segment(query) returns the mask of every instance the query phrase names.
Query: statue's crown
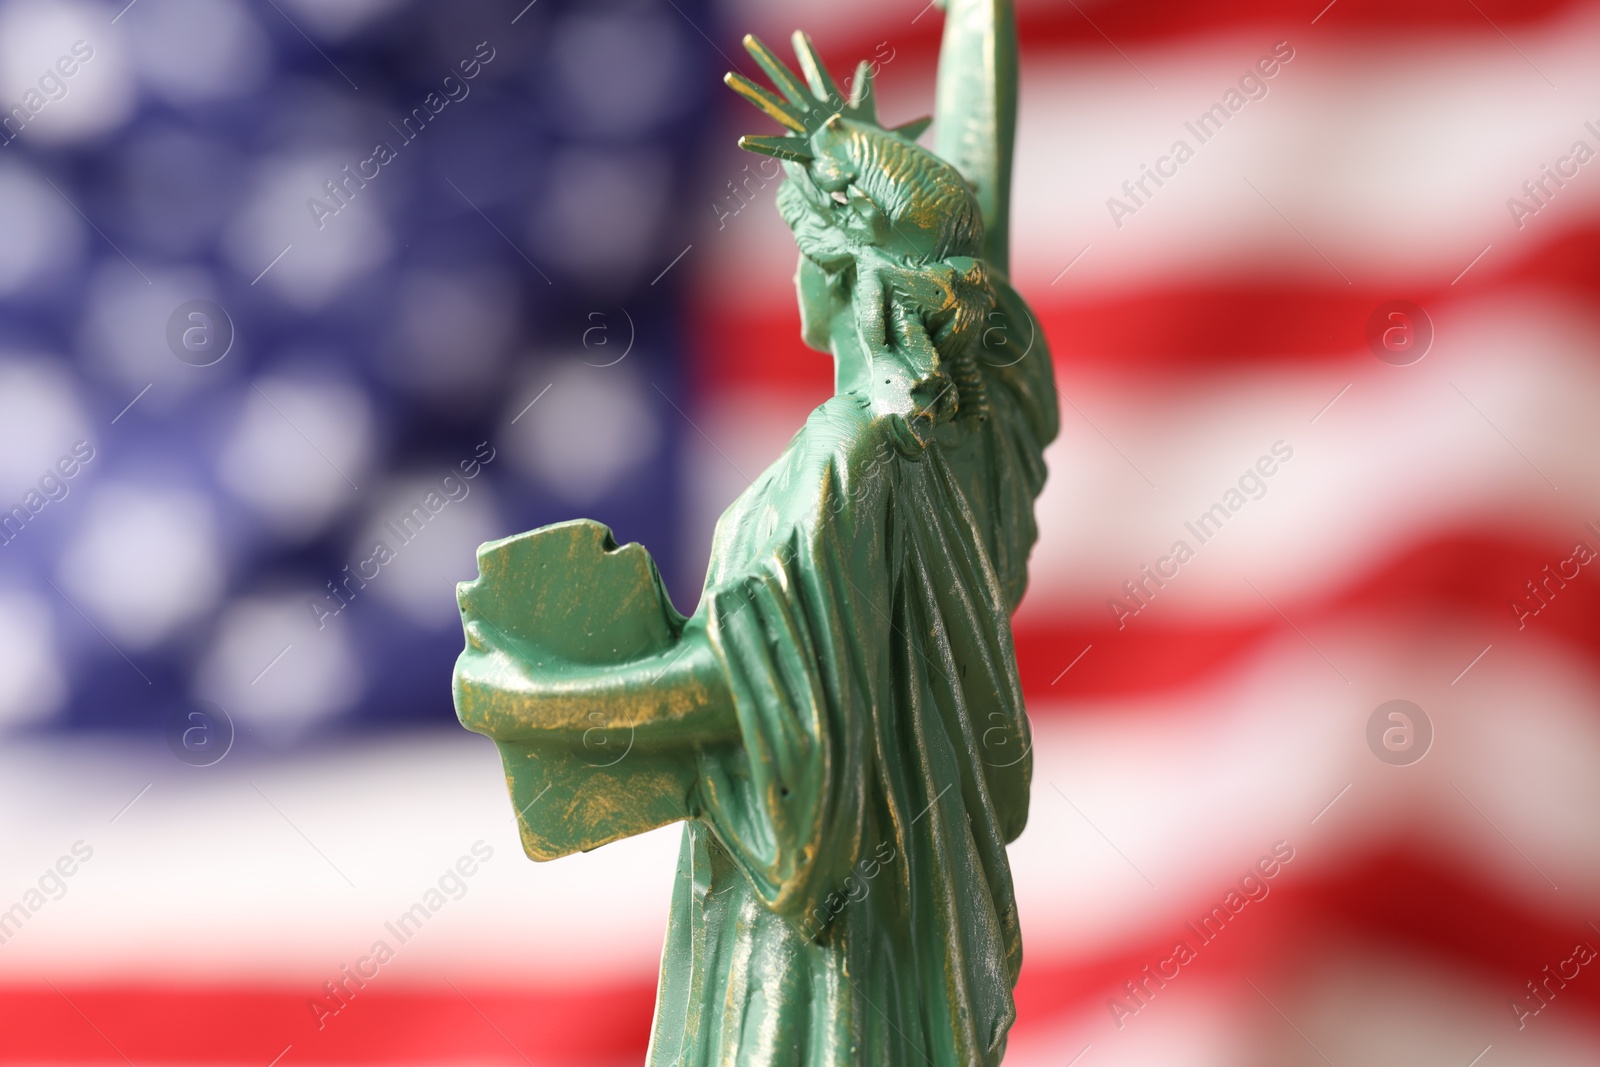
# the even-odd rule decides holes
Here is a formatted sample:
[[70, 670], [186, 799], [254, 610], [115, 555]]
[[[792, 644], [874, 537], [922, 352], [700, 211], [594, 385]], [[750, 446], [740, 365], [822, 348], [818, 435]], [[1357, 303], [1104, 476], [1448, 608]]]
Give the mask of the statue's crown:
[[819, 59], [810, 38], [798, 29], [793, 35], [794, 48], [805, 78], [804, 83], [754, 35], [745, 35], [744, 46], [783, 96], [776, 95], [739, 74], [729, 72], [724, 79], [727, 85], [767, 115], [792, 132], [782, 136], [744, 136], [738, 141], [741, 148], [804, 164], [814, 158], [810, 137], [829, 123], [835, 116], [879, 128], [913, 143], [933, 121], [927, 117], [892, 128], [882, 127], [878, 120], [872, 88], [873, 64], [866, 60], [860, 61], [848, 95], [843, 94]]

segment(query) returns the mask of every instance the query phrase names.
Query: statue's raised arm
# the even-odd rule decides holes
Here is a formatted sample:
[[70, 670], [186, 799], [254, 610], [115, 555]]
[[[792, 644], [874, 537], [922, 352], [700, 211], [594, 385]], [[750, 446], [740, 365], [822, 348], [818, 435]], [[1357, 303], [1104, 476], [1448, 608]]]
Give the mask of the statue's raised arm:
[[1017, 40], [1012, 0], [945, 0], [947, 15], [939, 62], [936, 98], [936, 153], [956, 167], [973, 185], [982, 213], [986, 234], [984, 257], [997, 273], [1009, 276], [1009, 208], [1017, 97]]

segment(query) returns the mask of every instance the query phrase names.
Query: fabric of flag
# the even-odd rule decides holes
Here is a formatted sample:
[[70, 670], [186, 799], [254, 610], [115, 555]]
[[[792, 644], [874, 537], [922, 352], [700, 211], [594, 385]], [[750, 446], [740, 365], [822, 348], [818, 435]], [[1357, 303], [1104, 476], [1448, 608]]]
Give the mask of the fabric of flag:
[[[696, 603], [714, 522], [831, 390], [830, 360], [800, 342], [793, 239], [774, 208], [778, 164], [733, 147], [751, 123], [721, 74], [758, 75], [737, 42], [749, 30], [776, 46], [804, 27], [836, 72], [869, 59], [886, 124], [931, 113], [942, 12], [922, 4], [345, 0], [0, 0], [0, 1000], [0, 1064], [641, 1063], [681, 831], [675, 826], [544, 865], [523, 858], [493, 745], [455, 726], [448, 677], [461, 640], [453, 593], [480, 541], [583, 515], [649, 547], [680, 610]], [[1600, 361], [1600, 4], [1587, 0], [1237, 0], [1219, 5], [1018, 0], [1022, 60], [1011, 277], [1054, 355], [1061, 416], [1015, 636], [1036, 767], [1027, 829], [1010, 849], [1024, 953], [1007, 1064], [1082, 1067], [1331, 1064], [1577, 1067], [1600, 1053]]]

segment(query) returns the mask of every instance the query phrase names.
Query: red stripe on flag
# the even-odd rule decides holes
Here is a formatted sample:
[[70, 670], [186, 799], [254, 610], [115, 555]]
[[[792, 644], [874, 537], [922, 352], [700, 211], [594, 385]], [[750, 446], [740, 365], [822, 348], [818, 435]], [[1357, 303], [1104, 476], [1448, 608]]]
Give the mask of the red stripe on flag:
[[[1183, 0], [1150, 0], [1146, 2], [1103, 5], [1019, 4], [1019, 38], [1025, 53], [1035, 49], [1105, 49], [1165, 43], [1248, 29], [1263, 33], [1346, 35], [1353, 34], [1440, 33], [1479, 34], [1500, 39], [1500, 33], [1571, 15], [1591, 5], [1578, 0], [1479, 0], [1475, 5], [1448, 0], [1290, 0], [1241, 0], [1201, 5]], [[931, 59], [936, 56], [944, 21], [930, 5], [919, 14], [914, 6], [810, 27], [824, 61], [837, 70], [853, 69], [857, 59], [873, 55], [878, 42], [887, 41], [899, 55]], [[789, 32], [786, 21], [764, 33]]]
[[291, 1045], [282, 1067], [300, 1063], [462, 1062], [524, 1064], [531, 1061], [597, 1067], [640, 1062], [648, 1040], [655, 993], [653, 981], [571, 990], [486, 988], [466, 982], [429, 989], [383, 986], [381, 977], [356, 993], [344, 1010], [317, 1025], [308, 990], [268, 986], [89, 984], [0, 985], [0, 1063], [111, 1063], [126, 1058], [135, 1063], [250, 1063], [265, 1066]]
[[[1350, 613], [1387, 619], [1406, 632], [1429, 634], [1444, 628], [1480, 627], [1483, 642], [1556, 641], [1569, 645], [1594, 662], [1600, 662], [1600, 587], [1586, 579], [1571, 581], [1521, 630], [1512, 603], [1520, 599], [1535, 607], [1525, 583], [1543, 577], [1543, 568], [1567, 557], [1580, 538], [1600, 550], [1600, 540], [1575, 525], [1570, 536], [1537, 543], [1464, 532], [1399, 549], [1382, 564], [1321, 602], [1277, 604], [1304, 631]], [[1162, 622], [1159, 600], [1152, 600], [1144, 613], [1121, 621], [1101, 602], [1031, 609], [1026, 601], [1014, 631], [1023, 689], [1031, 699], [1053, 698], [1040, 709], [1063, 709], [1057, 698], [1121, 695], [1186, 687], [1240, 659], [1265, 642], [1289, 632], [1285, 621], [1264, 605], [1258, 617], [1230, 624], [1208, 619]], [[1463, 649], [1463, 666], [1478, 649]], [[1089, 645], [1094, 648], [1080, 660], [1075, 659]]]
[[[1247, 904], [1211, 942], [1203, 943], [1185, 924], [1196, 923], [1235, 886], [1218, 884], [1214, 899], [1204, 899], [1172, 920], [1172, 927], [1138, 949], [1069, 963], [1026, 955], [1017, 990], [1018, 1031], [1073, 1010], [1097, 1007], [1109, 1025], [1115, 1017], [1106, 1002], [1119, 995], [1127, 1006], [1140, 1007], [1128, 995], [1126, 983], [1141, 981], [1146, 964], [1155, 971], [1185, 939], [1198, 957], [1180, 969], [1174, 984], [1199, 983], [1214, 989], [1232, 989], [1242, 1003], [1260, 1005], [1242, 977], [1275, 989], [1296, 985], [1332, 958], [1358, 963], [1364, 951], [1376, 967], [1402, 957], [1469, 974], [1497, 994], [1495, 1018], [1485, 1020], [1485, 1034], [1517, 1029], [1507, 1001], [1526, 994], [1526, 982], [1544, 979], [1543, 969], [1568, 958], [1579, 941], [1600, 946], [1600, 939], [1581, 912], [1534, 911], [1480, 883], [1479, 876], [1419, 847], [1370, 854], [1314, 877], [1300, 878], [1292, 865], [1281, 872], [1262, 900]], [[1559, 991], [1559, 1010], [1570, 1017], [1600, 1017], [1600, 982], [1573, 981]], [[1140, 1011], [1157, 1009], [1173, 993], [1146, 981]], [[1312, 859], [1309, 847], [1301, 847], [1297, 863]], [[1122, 1016], [1126, 1029], [1138, 1025], [1138, 1019]]]

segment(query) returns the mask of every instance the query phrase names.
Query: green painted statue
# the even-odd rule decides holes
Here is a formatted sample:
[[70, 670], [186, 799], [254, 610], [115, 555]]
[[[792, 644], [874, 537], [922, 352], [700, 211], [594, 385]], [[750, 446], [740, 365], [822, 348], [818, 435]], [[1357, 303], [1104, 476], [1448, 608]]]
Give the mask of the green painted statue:
[[927, 121], [889, 129], [878, 123], [867, 63], [843, 96], [803, 35], [795, 40], [803, 81], [752, 37], [745, 44], [776, 93], [733, 74], [728, 83], [788, 131], [740, 143], [785, 161], [778, 205], [801, 250], [797, 280], [805, 341], [835, 359], [836, 394], [813, 412], [780, 459], [731, 506], [718, 525], [703, 596], [692, 618], [676, 612], [646, 551], [588, 520], [563, 523], [482, 546], [477, 579], [459, 588], [467, 643], [453, 678], [460, 721], [498, 743], [527, 854], [545, 861], [680, 820], [685, 822], [649, 1054], [651, 1067], [806, 1067], [998, 1065], [1012, 1021], [1022, 946], [1005, 847], [1026, 824], [1032, 759], [1008, 619], [1023, 595], [1045, 447], [1058, 427], [1051, 360], [1031, 314], [1007, 281], [1008, 190], [1015, 107], [1015, 32], [1009, 0], [951, 0], [939, 72], [937, 155], [915, 144]]

